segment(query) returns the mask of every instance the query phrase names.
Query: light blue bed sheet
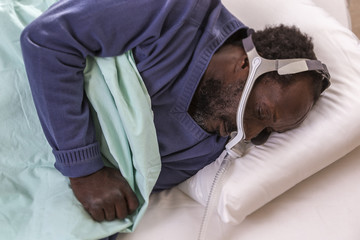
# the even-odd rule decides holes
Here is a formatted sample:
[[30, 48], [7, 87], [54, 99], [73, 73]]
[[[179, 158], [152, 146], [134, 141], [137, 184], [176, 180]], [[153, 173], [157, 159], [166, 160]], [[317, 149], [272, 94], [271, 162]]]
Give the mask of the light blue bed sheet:
[[84, 72], [86, 77], [85, 88], [93, 107], [93, 113], [97, 127], [97, 136], [101, 144], [104, 161], [120, 168], [122, 173], [135, 191], [142, 205], [136, 213], [123, 221], [118, 221], [98, 223], [92, 220], [73, 195], [68, 179], [60, 174], [53, 166], [55, 160], [43, 134], [33, 103], [22, 60], [19, 39], [22, 29], [45, 9], [51, 1], [36, 0], [28, 1], [10, 1], [0, 0], [0, 34], [1, 38], [0, 53], [0, 192], [0, 239], [30, 239], [43, 240], [60, 239], [64, 240], [81, 239], [99, 239], [120, 231], [125, 232], [133, 231], [146, 210], [150, 194], [160, 171], [160, 159], [150, 104], [150, 99], [135, 65], [131, 51], [117, 58], [95, 59], [87, 59], [87, 67]]

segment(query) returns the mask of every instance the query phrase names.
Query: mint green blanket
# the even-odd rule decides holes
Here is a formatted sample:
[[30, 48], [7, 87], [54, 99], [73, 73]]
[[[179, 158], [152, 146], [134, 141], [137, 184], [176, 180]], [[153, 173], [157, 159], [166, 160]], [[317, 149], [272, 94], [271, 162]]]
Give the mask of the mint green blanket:
[[97, 136], [101, 144], [105, 163], [119, 168], [134, 190], [141, 203], [140, 207], [136, 214], [122, 221], [97, 223], [91, 219], [73, 195], [68, 179], [60, 174], [53, 166], [55, 160], [45, 139], [34, 107], [22, 60], [19, 39], [22, 29], [45, 9], [50, 2], [44, 0], [20, 1], [9, 1], [0, 0], [0, 34], [1, 38], [0, 53], [0, 218], [0, 239], [24, 239], [49, 240], [53, 239], [72, 240], [100, 239], [117, 232], [128, 232], [133, 231], [146, 209], [151, 191], [160, 171], [160, 159], [150, 104], [150, 99], [135, 65], [131, 51], [117, 58], [97, 59], [87, 59], [87, 66], [84, 72], [85, 78], [85, 89], [92, 106], [97, 129]]

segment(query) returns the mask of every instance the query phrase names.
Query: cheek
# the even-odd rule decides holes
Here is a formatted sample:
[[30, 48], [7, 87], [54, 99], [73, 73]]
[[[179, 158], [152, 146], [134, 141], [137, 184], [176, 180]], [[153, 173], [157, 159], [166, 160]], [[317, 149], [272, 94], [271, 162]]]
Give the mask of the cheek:
[[260, 120], [257, 117], [256, 109], [256, 105], [254, 100], [254, 96], [255, 95], [251, 94], [248, 101], [245, 111], [244, 120], [244, 128], [246, 139], [249, 140], [257, 136], [265, 127], [264, 123]]
[[233, 91], [235, 90], [233, 89], [229, 90], [228, 88], [224, 89], [221, 93], [221, 97], [220, 97], [216, 100], [214, 105], [216, 105], [216, 112], [218, 116], [226, 116], [227, 119], [231, 119], [232, 123], [234, 121], [236, 126], [236, 118], [238, 107], [240, 100], [241, 93], [239, 94], [240, 90]]

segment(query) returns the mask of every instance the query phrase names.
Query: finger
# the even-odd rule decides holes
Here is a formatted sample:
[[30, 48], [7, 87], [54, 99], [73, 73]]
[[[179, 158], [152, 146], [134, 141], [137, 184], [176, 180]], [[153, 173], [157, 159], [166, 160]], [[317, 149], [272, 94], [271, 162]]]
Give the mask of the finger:
[[88, 212], [93, 219], [94, 220], [98, 222], [104, 221], [105, 217], [105, 215], [103, 209], [96, 207], [94, 208], [88, 209]]
[[116, 217], [119, 219], [123, 219], [128, 216], [129, 213], [128, 212], [127, 205], [126, 201], [122, 195], [120, 199], [119, 197], [117, 202], [116, 200], [115, 208], [116, 212]]
[[129, 191], [128, 189], [125, 193], [125, 196], [127, 204], [127, 206], [129, 214], [132, 214], [138, 208], [139, 204], [139, 202], [135, 194], [129, 186]]
[[112, 204], [107, 206], [106, 205], [103, 209], [105, 217], [105, 218], [107, 221], [111, 221], [115, 219], [116, 215], [116, 209]]

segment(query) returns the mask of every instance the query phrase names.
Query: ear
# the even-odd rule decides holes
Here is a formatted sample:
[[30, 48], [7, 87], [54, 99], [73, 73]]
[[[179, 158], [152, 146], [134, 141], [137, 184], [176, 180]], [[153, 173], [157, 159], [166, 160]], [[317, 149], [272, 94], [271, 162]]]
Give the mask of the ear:
[[249, 60], [246, 54], [245, 53], [242, 57], [241, 68], [244, 69], [249, 69]]
[[244, 71], [244, 69], [247, 73], [249, 69], [249, 61], [247, 56], [245, 53], [241, 55], [239, 60], [236, 66], [235, 71], [237, 72]]
[[239, 57], [235, 70], [237, 72], [235, 73], [237, 77], [243, 81], [245, 83], [248, 76], [250, 67], [249, 62], [249, 60], [245, 52]]

